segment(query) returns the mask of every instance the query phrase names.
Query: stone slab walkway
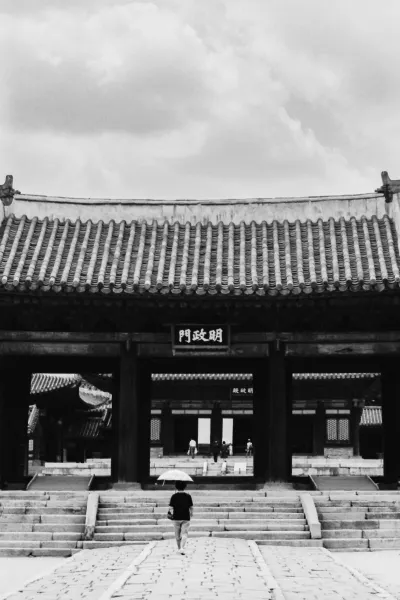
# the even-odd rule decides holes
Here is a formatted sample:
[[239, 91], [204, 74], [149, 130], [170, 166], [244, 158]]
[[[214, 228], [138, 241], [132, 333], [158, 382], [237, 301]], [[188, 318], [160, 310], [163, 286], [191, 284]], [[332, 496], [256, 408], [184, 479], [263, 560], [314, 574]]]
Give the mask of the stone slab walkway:
[[144, 548], [141, 544], [123, 547], [109, 548], [97, 550], [84, 550], [63, 561], [62, 565], [57, 568], [49, 574], [27, 583], [22, 590], [0, 596], [0, 600], [98, 600], [101, 596], [129, 566]]
[[146, 545], [136, 545], [83, 551], [66, 560], [51, 573], [30, 582], [20, 591], [0, 596], [0, 600], [178, 600], [315, 600], [393, 600], [400, 597], [389, 593], [370, 581], [358, 571], [343, 563], [338, 553], [331, 554], [326, 549], [270, 546], [257, 546], [255, 542], [238, 539], [212, 538], [189, 538], [185, 555], [178, 554], [173, 540], [152, 542]]
[[360, 572], [345, 565], [338, 554], [332, 554], [327, 550], [319, 548], [300, 548], [259, 546], [260, 551], [282, 593], [281, 598], [285, 600], [370, 600], [378, 598], [382, 600], [396, 600], [394, 596], [374, 583], [368, 580]]

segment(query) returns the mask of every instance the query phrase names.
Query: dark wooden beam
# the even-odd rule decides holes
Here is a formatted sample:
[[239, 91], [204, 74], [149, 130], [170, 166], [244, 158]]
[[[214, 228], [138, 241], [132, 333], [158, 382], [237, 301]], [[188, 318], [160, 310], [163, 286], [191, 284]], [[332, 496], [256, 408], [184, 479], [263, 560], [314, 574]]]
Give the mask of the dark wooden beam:
[[387, 342], [369, 342], [347, 343], [286, 343], [286, 356], [291, 357], [323, 357], [356, 356], [396, 355], [400, 355], [400, 342], [391, 341]]
[[[89, 343], [112, 342], [118, 343], [129, 340], [136, 343], [149, 344], [171, 344], [171, 332], [100, 332], [96, 331], [82, 332], [50, 331], [26, 331], [0, 330], [0, 341], [19, 341], [52, 342], [72, 342]], [[272, 332], [231, 332], [231, 341], [235, 344], [250, 344], [265, 343], [273, 340], [277, 336]]]
[[103, 343], [53, 342], [40, 342], [26, 341], [24, 342], [0, 342], [0, 355], [5, 356], [85, 356], [89, 357], [94, 356], [105, 356], [114, 357], [119, 355], [120, 351], [120, 344]]
[[285, 332], [277, 333], [276, 337], [285, 342], [298, 343], [353, 343], [364, 342], [368, 343], [381, 342], [400, 342], [400, 331], [370, 331], [362, 332], [358, 331], [350, 332], [319, 332], [305, 331], [303, 332]]

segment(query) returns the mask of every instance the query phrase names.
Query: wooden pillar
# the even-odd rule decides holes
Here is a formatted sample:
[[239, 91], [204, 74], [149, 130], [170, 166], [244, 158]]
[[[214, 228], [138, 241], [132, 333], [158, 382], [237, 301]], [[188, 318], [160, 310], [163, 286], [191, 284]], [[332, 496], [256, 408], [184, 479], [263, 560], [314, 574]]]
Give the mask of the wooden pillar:
[[221, 407], [219, 403], [215, 402], [212, 409], [211, 418], [211, 448], [215, 441], [222, 442], [222, 418]]
[[118, 431], [118, 456], [115, 476], [117, 480], [118, 484], [128, 484], [139, 488], [139, 392], [138, 377], [139, 379], [137, 352], [136, 345], [132, 344], [128, 348], [126, 344], [122, 344], [121, 349], [119, 375], [118, 382], [118, 397], [117, 401], [118, 407], [116, 417], [116, 424]]
[[151, 377], [151, 368], [148, 360], [144, 359], [138, 359], [138, 371], [137, 384], [139, 403], [138, 410], [139, 420], [138, 443], [138, 467], [139, 481], [143, 482], [149, 477], [150, 469], [150, 437], [151, 415], [151, 390], [152, 386]]
[[325, 407], [323, 402], [318, 402], [317, 406], [314, 420], [313, 435], [313, 455], [324, 456], [325, 434]]
[[27, 433], [28, 415], [28, 410], [30, 399], [30, 392], [31, 374], [22, 360], [14, 368], [0, 369], [0, 481], [2, 488], [10, 482], [22, 482], [28, 474], [28, 437]]
[[357, 457], [360, 456], [360, 425], [363, 408], [359, 405], [354, 405], [351, 409], [351, 440], [353, 447], [353, 455]]
[[269, 480], [287, 482], [291, 476], [291, 452], [289, 446], [289, 416], [291, 412], [290, 401], [290, 395], [288, 387], [291, 383], [287, 367], [284, 351], [281, 343], [279, 350], [275, 345], [271, 349], [268, 364], [269, 417]]
[[169, 403], [165, 402], [162, 409], [161, 436], [162, 443], [163, 447], [163, 454], [166, 455], [173, 453], [173, 422], [171, 409]]
[[269, 477], [269, 453], [270, 449], [269, 444], [269, 420], [270, 416], [268, 410], [268, 371], [266, 361], [261, 361], [253, 370], [253, 437], [254, 459], [254, 477], [265, 483]]
[[387, 360], [382, 371], [382, 409], [383, 431], [383, 452], [384, 458], [383, 462], [384, 478], [385, 483], [396, 486], [399, 478], [400, 470], [400, 379], [398, 375], [398, 368], [394, 362]]

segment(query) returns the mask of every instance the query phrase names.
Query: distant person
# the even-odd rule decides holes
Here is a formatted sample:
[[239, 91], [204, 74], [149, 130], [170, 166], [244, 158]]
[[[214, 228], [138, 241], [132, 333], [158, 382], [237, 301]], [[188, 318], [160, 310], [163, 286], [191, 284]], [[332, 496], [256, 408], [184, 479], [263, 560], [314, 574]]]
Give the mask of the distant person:
[[192, 438], [189, 443], [189, 448], [188, 453], [194, 460], [194, 458], [197, 453], [197, 446], [196, 441]]
[[169, 505], [173, 515], [172, 519], [174, 527], [178, 551], [180, 554], [184, 555], [186, 551], [184, 551], [187, 540], [191, 517], [193, 516], [193, 503], [191, 495], [185, 492], [186, 483], [182, 481], [176, 481], [175, 486], [176, 491], [171, 497]]
[[228, 450], [229, 456], [232, 456], [233, 454], [233, 447], [232, 443], [229, 443], [228, 446]]
[[215, 463], [217, 463], [219, 454], [220, 454], [220, 445], [218, 441], [217, 440], [213, 443], [212, 450], [213, 458]]
[[222, 459], [226, 459], [228, 455], [228, 447], [224, 440], [222, 443], [221, 450], [221, 457]]
[[251, 439], [248, 439], [246, 446], [246, 456], [252, 456], [253, 452], [253, 445], [251, 441]]

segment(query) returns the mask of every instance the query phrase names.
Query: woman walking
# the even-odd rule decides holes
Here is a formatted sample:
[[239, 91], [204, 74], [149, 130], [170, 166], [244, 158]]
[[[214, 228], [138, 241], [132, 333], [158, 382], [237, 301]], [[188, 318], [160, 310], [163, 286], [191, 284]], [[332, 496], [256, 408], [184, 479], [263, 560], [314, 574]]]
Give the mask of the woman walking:
[[186, 483], [182, 481], [176, 481], [175, 486], [176, 491], [172, 496], [169, 504], [172, 514], [172, 518], [174, 526], [177, 545], [179, 554], [185, 554], [184, 550], [186, 543], [190, 524], [190, 520], [193, 515], [193, 502], [190, 494], [185, 493]]

